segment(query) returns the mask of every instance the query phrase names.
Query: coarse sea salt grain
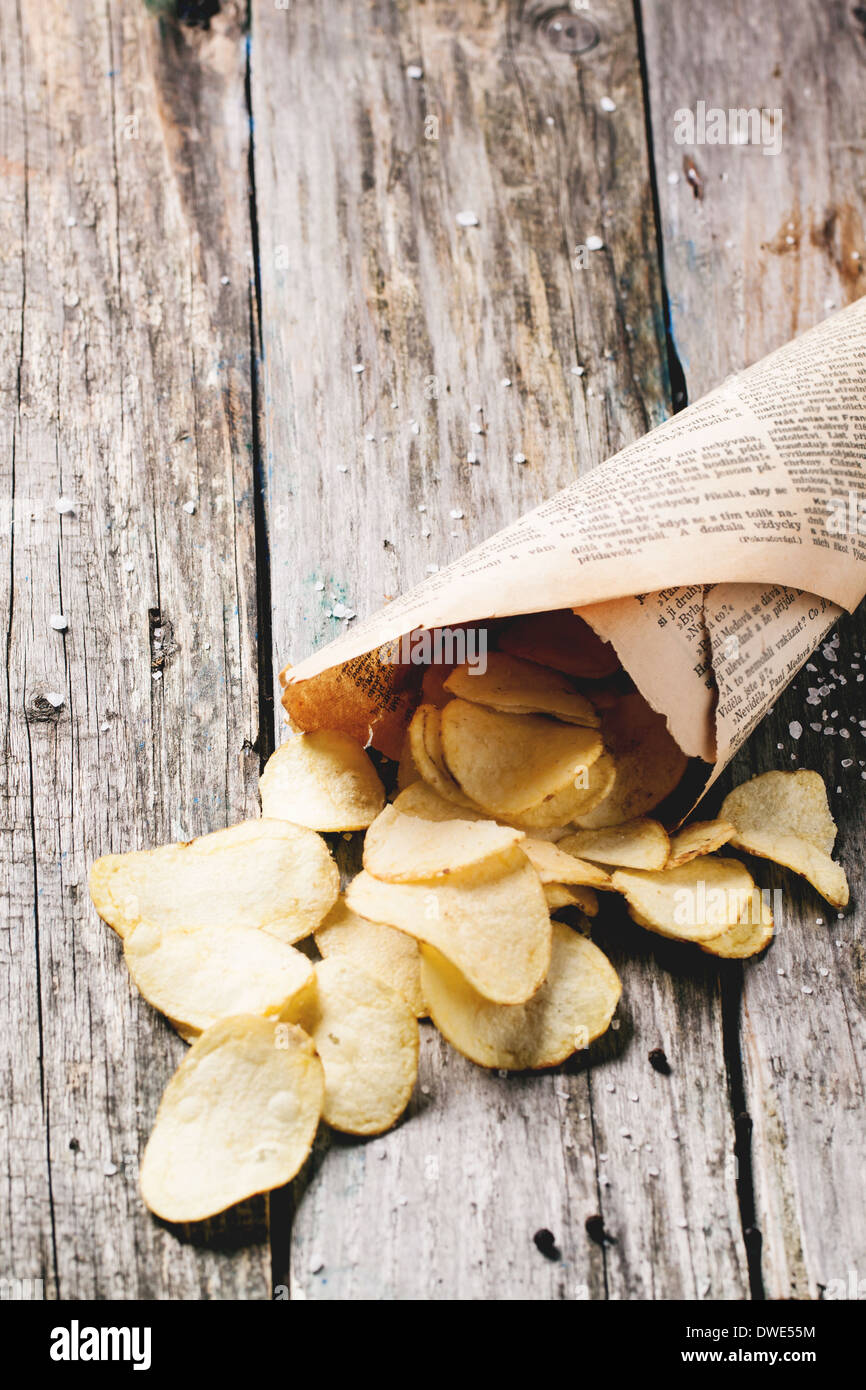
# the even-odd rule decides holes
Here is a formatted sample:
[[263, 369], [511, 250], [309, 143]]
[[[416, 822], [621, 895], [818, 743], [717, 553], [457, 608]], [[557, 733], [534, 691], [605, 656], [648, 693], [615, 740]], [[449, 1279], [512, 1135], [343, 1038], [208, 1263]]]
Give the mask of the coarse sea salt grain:
[[473, 211], [466, 210], [456, 213], [456, 221], [459, 226], [465, 228], [473, 227], [479, 225], [479, 220], [477, 216]]
[[513, 461], [518, 464], [522, 464], [526, 463], [526, 456], [522, 453], [518, 452], [513, 455]]
[[802, 724], [797, 720], [789, 722], [789, 733], [792, 738], [798, 739], [802, 736], [803, 730]]
[[65, 702], [65, 696], [62, 692], [46, 691], [43, 698], [55, 709], [62, 707]]
[[449, 512], [451, 517], [456, 520], [463, 519], [464, 517], [464, 512], [459, 509], [453, 509]]
[[411, 64], [407, 66], [406, 70], [408, 78], [415, 80], [420, 80], [423, 76], [423, 69], [420, 65]]
[[602, 110], [606, 112], [611, 113], [616, 110], [616, 102], [609, 97], [603, 96], [600, 100], [599, 104]]
[[56, 631], [62, 632], [68, 630], [68, 620], [65, 615], [59, 614], [52, 614], [49, 619], [50, 626]]
[[604, 245], [603, 239], [599, 235], [592, 234], [586, 238], [586, 249], [590, 251], [597, 251], [603, 249]]
[[75, 502], [71, 498], [64, 496], [59, 496], [55, 502], [55, 508], [59, 515], [67, 515], [73, 513], [75, 509]]

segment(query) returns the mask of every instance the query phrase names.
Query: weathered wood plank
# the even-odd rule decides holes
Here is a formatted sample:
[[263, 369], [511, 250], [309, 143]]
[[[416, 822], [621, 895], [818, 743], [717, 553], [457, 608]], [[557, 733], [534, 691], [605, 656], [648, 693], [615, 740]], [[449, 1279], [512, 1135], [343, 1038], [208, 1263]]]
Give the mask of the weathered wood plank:
[[[509, 3], [354, 4], [341, 0], [283, 11], [263, 0], [253, 7], [252, 94], [262, 285], [268, 510], [273, 582], [274, 657], [277, 668], [338, 631], [334, 600], [364, 614], [505, 524], [668, 413], [662, 311], [636, 37], [631, 4], [617, 0], [587, 15]], [[471, 1068], [425, 1029], [421, 1089], [413, 1115], [395, 1133], [367, 1145], [324, 1139], [296, 1194], [290, 1275], [294, 1296], [324, 1298], [740, 1297], [747, 1293], [717, 979], [712, 968], [665, 955], [614, 921], [604, 935], [626, 983], [619, 1029], [592, 1063], [549, 1077], [503, 1079]], [[539, 1227], [552, 1230], [563, 1259], [547, 1261], [531, 1242]], [[672, 1062], [670, 1077], [652, 1072], [646, 1053], [661, 1042]], [[617, 1243], [599, 1248], [584, 1228], [598, 1214]], [[593, 235], [603, 238], [605, 250], [575, 253]], [[459, 212], [474, 212], [478, 225], [459, 227]]]
[[[866, 291], [866, 196], [862, 176], [866, 131], [862, 117], [866, 41], [861, 10], [848, 4], [767, 3], [758, 8], [702, 6], [646, 0], [643, 9], [666, 272], [674, 331], [691, 398]], [[762, 1281], [768, 1298], [838, 1296], [851, 1271], [866, 1269], [866, 1182], [864, 1178], [866, 979], [860, 940], [863, 922], [863, 806], [860, 659], [866, 640], [866, 616], [844, 622], [841, 645], [832, 662], [816, 654], [813, 671], [798, 678], [731, 767], [724, 786], [773, 767], [807, 767], [823, 772], [840, 825], [839, 852], [852, 880], [852, 906], [842, 920], [803, 882], [762, 861], [753, 866], [760, 886], [782, 889], [783, 911], [778, 938], [765, 960], [745, 967], [740, 1027], [746, 1104], [754, 1126], [752, 1150], [757, 1224], [763, 1235]], [[781, 109], [782, 150], [775, 157], [732, 145], [679, 146], [674, 139], [675, 111], [696, 108], [698, 100], [721, 109], [763, 107]], [[808, 688], [826, 688], [826, 699], [807, 705]], [[791, 738], [791, 720], [803, 724], [802, 738]], [[812, 722], [838, 730], [825, 736]], [[695, 167], [691, 185], [684, 158]]]
[[[8, 904], [3, 979], [4, 1089], [14, 1102], [3, 1135], [2, 1226], [10, 1235], [5, 1274], [43, 1278], [48, 1296], [136, 1298], [268, 1296], [270, 1276], [264, 1204], [187, 1236], [149, 1218], [137, 1192], [137, 1164], [162, 1090], [185, 1047], [129, 986], [118, 942], [90, 909], [85, 878], [93, 856], [212, 829], [256, 811], [257, 674], [250, 387], [250, 235], [246, 189], [248, 138], [242, 5], [227, 4], [209, 31], [187, 31], [153, 19], [138, 0], [96, 8], [81, 0], [60, 7], [24, 0], [0, 13], [3, 70], [0, 164], [4, 172], [0, 335], [5, 526], [2, 542], [12, 595], [4, 593], [4, 892]], [[74, 500], [68, 515], [54, 509], [60, 495]], [[50, 625], [59, 612], [68, 620], [65, 634]]]

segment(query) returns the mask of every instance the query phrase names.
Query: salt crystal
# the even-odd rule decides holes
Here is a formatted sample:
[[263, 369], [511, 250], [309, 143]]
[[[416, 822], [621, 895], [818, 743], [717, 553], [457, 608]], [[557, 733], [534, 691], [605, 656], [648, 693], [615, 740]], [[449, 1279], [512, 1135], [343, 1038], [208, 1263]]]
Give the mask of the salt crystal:
[[419, 504], [417, 509], [419, 513], [423, 513], [427, 511], [427, 507], [426, 504]]
[[688, 1229], [688, 1221], [683, 1218], [677, 1221], [678, 1227], [682, 1229]]
[[190, 500], [183, 504], [183, 509], [187, 514], [192, 515], [196, 513], [196, 501]]
[[588, 251], [597, 251], [603, 249], [604, 245], [603, 239], [597, 235], [594, 234], [587, 237], [585, 244]]
[[522, 453], [518, 452], [513, 455], [514, 462], [518, 464], [522, 464], [526, 463], [526, 456]]
[[631, 1137], [630, 1131], [625, 1128], [621, 1128], [619, 1132], [622, 1137], [627, 1138]]
[[600, 99], [599, 105], [604, 112], [613, 113], [616, 109], [616, 103], [609, 97], [605, 96]]
[[552, 126], [555, 124], [554, 118], [550, 116], [545, 117], [547, 125]]
[[365, 438], [367, 442], [375, 442], [375, 436], [372, 434], [366, 434]]
[[468, 210], [459, 212], [456, 214], [456, 221], [459, 226], [464, 228], [473, 227], [479, 225], [479, 220], [477, 216], [474, 212]]
[[511, 386], [512, 382], [510, 378], [505, 377], [501, 381], [501, 386], [506, 388]]
[[352, 370], [354, 373], [359, 374], [363, 373], [365, 369], [364, 363], [357, 363], [353, 365]]
[[841, 760], [841, 766], [846, 769], [852, 766], [854, 761], [852, 758], [846, 758]]
[[826, 967], [821, 967], [819, 970], [819, 974], [825, 978], [829, 976], [830, 972]]
[[648, 1175], [655, 1178], [659, 1176], [659, 1170], [655, 1169], [656, 1168], [652, 1168], [648, 1170]]
[[103, 1171], [105, 1176], [114, 1176], [118, 1171], [117, 1166], [112, 1162], [106, 1161], [103, 1166]]
[[107, 721], [100, 724], [100, 732], [104, 733], [110, 731], [110, 725]]
[[324, 582], [319, 582], [314, 585], [315, 591], [319, 592], [323, 592], [325, 588]]
[[65, 696], [62, 692], [46, 691], [43, 698], [56, 709], [62, 707], [65, 702]]
[[226, 275], [222, 275], [220, 283], [224, 286], [228, 285], [230, 282], [230, 278]]
[[668, 173], [667, 180], [668, 184], [672, 186], [676, 185], [679, 181], [679, 174], [675, 172]]
[[818, 917], [814, 920], [816, 921], [816, 925], [822, 926], [824, 924], [824, 920], [822, 917]]
[[839, 735], [844, 739], [850, 739], [850, 730], [844, 727], [839, 729]]
[[464, 512], [459, 509], [452, 509], [450, 512], [450, 516], [454, 519], [464, 519]]
[[808, 986], [802, 986], [801, 992], [805, 995], [810, 995], [813, 993], [813, 989]]
[[469, 464], [476, 464], [478, 461], [478, 457], [476, 453], [472, 451], [467, 453], [466, 460]]
[[55, 503], [55, 508], [59, 515], [67, 515], [75, 512], [75, 502], [71, 498], [64, 496], [59, 496]]
[[576, 365], [571, 368], [571, 373], [579, 377], [585, 373], [585, 367], [581, 365]]
[[420, 80], [423, 76], [423, 68], [412, 63], [411, 65], [407, 66], [406, 73], [409, 78], [415, 80]]
[[778, 968], [776, 972], [778, 976], [784, 976], [786, 973], [784, 969], [782, 968]]
[[417, 421], [413, 421], [410, 425], [410, 429], [413, 434], [417, 436], [420, 432], [420, 426]]
[[124, 563], [124, 568], [127, 573], [132, 573], [135, 569], [135, 562], [133, 559], [129, 559]]
[[348, 465], [337, 465], [337, 471], [338, 471], [344, 474], [348, 473], [349, 470]]
[[426, 567], [426, 572], [431, 574], [439, 572], [439, 565], [435, 564], [431, 564]]
[[480, 435], [483, 434], [483, 426], [477, 422], [470, 422], [470, 432], [476, 435]]
[[789, 722], [789, 735], [797, 741], [802, 736], [803, 730], [802, 724], [797, 720]]
[[59, 614], [50, 615], [49, 621], [51, 628], [60, 632], [68, 630], [68, 620], [65, 615]]

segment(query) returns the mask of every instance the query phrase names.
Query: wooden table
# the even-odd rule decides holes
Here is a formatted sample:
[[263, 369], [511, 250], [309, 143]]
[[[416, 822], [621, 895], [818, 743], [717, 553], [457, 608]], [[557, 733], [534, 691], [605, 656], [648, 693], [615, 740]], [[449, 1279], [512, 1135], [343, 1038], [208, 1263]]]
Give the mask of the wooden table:
[[[257, 813], [257, 773], [283, 731], [273, 674], [340, 631], [334, 601], [365, 615], [721, 381], [866, 289], [866, 20], [851, 0], [718, 5], [698, 0], [591, 0], [570, 10], [502, 0], [253, 0], [249, 35], [241, 2], [187, 6], [210, 26], [158, 17], [139, 0], [26, 0], [0, 8], [3, 560], [4, 701], [3, 1182], [0, 1187], [5, 1277], [42, 1278], [47, 1298], [270, 1298], [276, 1284], [298, 1298], [669, 1299], [818, 1298], [866, 1272], [862, 810], [864, 623], [845, 621], [839, 645], [798, 678], [735, 764], [734, 780], [770, 767], [811, 766], [828, 778], [854, 905], [839, 921], [802, 881], [769, 866], [760, 881], [783, 888], [784, 916], [768, 957], [741, 968], [648, 938], [615, 913], [597, 935], [624, 976], [621, 1024], [589, 1057], [549, 1075], [499, 1076], [471, 1067], [424, 1025], [420, 1084], [408, 1118], [394, 1133], [366, 1143], [323, 1134], [295, 1185], [186, 1232], [150, 1218], [137, 1195], [137, 1166], [162, 1091], [185, 1046], [130, 986], [117, 940], [90, 909], [85, 880], [93, 856], [194, 835]], [[677, 145], [675, 112], [698, 105], [782, 109], [783, 150], [770, 158], [748, 145]], [[647, 1052], [662, 1045], [672, 1074], [653, 1071]], [[532, 1237], [546, 1227], [560, 1258], [547, 1258]], [[601, 1216], [610, 1242], [591, 1239], [588, 1217]], [[833, 683], [826, 700], [807, 706], [806, 689]]]

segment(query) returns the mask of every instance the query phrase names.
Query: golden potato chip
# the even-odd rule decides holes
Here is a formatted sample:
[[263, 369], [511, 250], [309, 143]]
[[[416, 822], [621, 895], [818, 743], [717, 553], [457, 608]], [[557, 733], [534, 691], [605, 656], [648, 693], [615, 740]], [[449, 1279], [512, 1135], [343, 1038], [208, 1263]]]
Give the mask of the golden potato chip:
[[774, 928], [773, 916], [768, 902], [764, 901], [764, 896], [755, 890], [749, 909], [742, 920], [731, 926], [721, 935], [702, 940], [699, 944], [703, 951], [720, 957], [742, 959], [756, 954], [765, 949], [772, 939]]
[[392, 805], [385, 808], [367, 832], [364, 843], [363, 867], [376, 878], [394, 882], [413, 881], [439, 877], [506, 853], [525, 838], [522, 831], [497, 825], [493, 820], [484, 821], [451, 819], [427, 820], [403, 814]]
[[535, 1069], [556, 1066], [577, 1050], [584, 1049], [608, 1028], [621, 994], [621, 982], [605, 956], [589, 939], [561, 923], [554, 923], [550, 967], [543, 985], [527, 1003], [508, 1006], [494, 1004], [479, 994], [452, 963], [429, 945], [422, 946], [422, 982], [433, 1022], [446, 1039], [463, 1055], [482, 1066], [510, 1070]]
[[225, 926], [259, 928], [289, 944], [310, 934], [329, 911], [339, 893], [339, 874], [325, 842], [313, 831], [276, 818], [247, 822], [185, 842], [98, 859], [91, 867], [89, 883], [91, 897], [100, 916], [122, 936], [143, 918], [170, 929]]
[[456, 698], [441, 713], [441, 740], [446, 765], [462, 789], [474, 803], [496, 815], [517, 816], [579, 780], [603, 752], [601, 738], [596, 730], [559, 722], [543, 716], [503, 714]]
[[172, 1021], [187, 1041], [221, 1019], [239, 1014], [280, 1015], [290, 1001], [313, 984], [313, 966], [304, 954], [263, 931], [226, 926], [197, 928], [191, 930], [167, 929], [154, 922], [141, 922], [124, 937], [124, 954], [129, 971], [143, 997]]
[[593, 830], [581, 830], [562, 839], [558, 844], [562, 851], [596, 862], [620, 867], [653, 870], [661, 869], [668, 863], [669, 843], [668, 835], [660, 823], [652, 819], [640, 818], [616, 826]]
[[140, 1168], [140, 1187], [145, 1204], [160, 1218], [173, 1222], [199, 1221], [255, 1194], [284, 1185], [299, 1171], [312, 1146], [321, 1113], [325, 1086], [324, 1071], [311, 1039], [296, 1026], [243, 1014], [217, 1022], [197, 1038], [165, 1090]]
[[441, 740], [441, 711], [430, 705], [419, 705], [409, 726], [409, 747], [412, 759], [422, 778], [442, 797], [459, 805], [470, 807], [472, 803], [467, 795], [462, 791], [445, 763]]
[[[670, 838], [670, 853], [666, 867], [675, 867], [688, 862], [692, 859], [716, 851], [730, 841], [735, 832], [735, 827], [729, 822], [722, 820], [696, 821], [680, 829]], [[652, 867], [646, 864], [639, 867]]]
[[829, 810], [825, 785], [819, 774], [801, 769], [796, 772], [771, 772], [760, 775], [734, 789], [725, 799], [719, 814], [737, 828], [731, 844], [752, 854], [769, 859], [802, 875], [835, 907], [845, 907], [850, 897], [845, 870], [831, 858], [837, 829]]
[[561, 673], [501, 652], [489, 652], [485, 670], [468, 663], [455, 669], [445, 683], [446, 691], [467, 701], [500, 711], [518, 714], [538, 713], [553, 716], [563, 721], [589, 727], [598, 727], [600, 721], [590, 701], [576, 691], [567, 678]]
[[752, 909], [753, 895], [761, 896], [750, 874], [738, 860], [706, 855], [675, 868], [654, 872], [639, 870], [617, 870], [612, 877], [613, 888], [625, 895], [632, 918], [639, 924], [666, 937], [699, 943], [722, 935], [742, 921]]
[[437, 663], [429, 666], [425, 669], [421, 687], [421, 702], [440, 709], [453, 698], [446, 686], [447, 680], [454, 668], [452, 663]]
[[549, 911], [552, 913], [565, 907], [577, 907], [589, 917], [594, 917], [598, 914], [599, 903], [597, 895], [591, 888], [571, 886], [556, 883], [542, 884]]
[[468, 806], [461, 806], [454, 802], [441, 796], [425, 781], [418, 781], [400, 791], [393, 801], [394, 809], [405, 815], [416, 816], [424, 820], [435, 821], [458, 820], [490, 820], [483, 812]]
[[593, 829], [604, 828], [644, 816], [666, 798], [680, 782], [687, 765], [687, 758], [667, 730], [665, 717], [655, 712], [637, 691], [622, 697], [617, 705], [602, 715], [602, 731], [606, 746], [612, 754], [616, 765], [616, 779], [609, 794], [591, 810], [574, 818], [582, 828]]
[[502, 651], [555, 669], [574, 677], [600, 679], [608, 676], [620, 668], [620, 663], [613, 647], [601, 640], [587, 623], [570, 609], [523, 615], [512, 620], [500, 635], [498, 646]]
[[516, 847], [503, 859], [465, 869], [446, 878], [408, 884], [385, 883], [362, 871], [347, 888], [346, 901], [353, 911], [374, 921], [385, 922], [439, 948], [485, 997], [501, 1003], [521, 1003], [531, 996], [544, 979], [550, 960], [550, 918], [540, 881], [522, 851]]
[[367, 827], [381, 810], [385, 802], [384, 788], [372, 763], [361, 745], [343, 733], [323, 730], [291, 736], [270, 758], [259, 781], [263, 816], [288, 821], [318, 831], [350, 831]]
[[321, 1117], [333, 1128], [350, 1134], [369, 1135], [386, 1131], [399, 1119], [410, 1099], [417, 1076], [419, 1041], [417, 1019], [402, 995], [383, 981], [368, 975], [345, 960], [333, 956], [315, 964], [316, 991], [304, 995], [288, 1013], [312, 1037], [324, 1067], [326, 1085]]
[[510, 823], [539, 837], [544, 831], [556, 830], [559, 837], [566, 833], [566, 828], [574, 824], [578, 816], [585, 814], [604, 799], [613, 787], [616, 776], [616, 769], [613, 759], [605, 752], [575, 779], [573, 784], [517, 816], [510, 818]]
[[569, 853], [565, 853], [558, 845], [542, 840], [527, 838], [522, 843], [521, 848], [535, 868], [543, 884], [554, 883], [605, 888], [610, 887], [610, 877], [605, 871], [593, 864], [584, 861]]
[[391, 926], [366, 919], [353, 912], [341, 898], [315, 933], [315, 942], [323, 958], [336, 957], [391, 986], [403, 996], [416, 1017], [426, 1016], [420, 981], [420, 949], [417, 941], [411, 936]]

